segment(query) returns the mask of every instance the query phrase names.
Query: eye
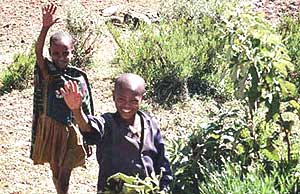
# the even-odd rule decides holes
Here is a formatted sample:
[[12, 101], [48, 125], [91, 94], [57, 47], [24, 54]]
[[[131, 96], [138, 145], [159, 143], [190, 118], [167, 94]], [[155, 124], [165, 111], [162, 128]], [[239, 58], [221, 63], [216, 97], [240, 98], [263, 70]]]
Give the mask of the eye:
[[134, 105], [138, 105], [139, 101], [138, 100], [134, 100], [130, 102], [132, 103], [130, 104]]
[[116, 99], [118, 103], [125, 103], [125, 99], [121, 98], [118, 98]]
[[71, 53], [66, 51], [64, 53], [63, 51], [63, 56], [65, 56], [65, 57], [69, 55]]

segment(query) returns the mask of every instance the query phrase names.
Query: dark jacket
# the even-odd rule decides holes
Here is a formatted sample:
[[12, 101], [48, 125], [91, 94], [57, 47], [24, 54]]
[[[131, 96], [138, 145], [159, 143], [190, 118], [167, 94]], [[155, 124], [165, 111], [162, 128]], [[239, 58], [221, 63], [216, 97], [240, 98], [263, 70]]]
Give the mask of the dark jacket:
[[172, 179], [169, 162], [166, 157], [163, 140], [158, 127], [156, 121], [147, 114], [139, 111], [138, 114], [141, 119], [142, 130], [140, 135], [135, 134], [123, 123], [119, 113], [106, 113], [100, 116], [101, 117], [88, 116], [90, 124], [94, 131], [85, 135], [90, 144], [97, 144], [97, 149], [96, 154], [100, 169], [99, 168], [98, 187], [98, 191], [102, 191], [106, 186], [106, 182], [107, 178], [116, 173], [119, 172], [132, 176], [139, 175], [140, 178], [145, 178], [146, 176], [150, 176], [151, 172], [155, 172], [156, 176], [162, 173], [162, 177], [160, 183], [160, 188], [163, 189], [168, 186]]

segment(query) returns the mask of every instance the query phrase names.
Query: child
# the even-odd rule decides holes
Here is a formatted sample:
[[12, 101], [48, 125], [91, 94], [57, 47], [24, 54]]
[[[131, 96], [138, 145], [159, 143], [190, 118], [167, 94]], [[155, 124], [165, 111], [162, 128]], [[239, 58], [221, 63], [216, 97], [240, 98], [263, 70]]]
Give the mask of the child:
[[72, 169], [85, 164], [85, 159], [87, 154], [84, 146], [82, 137], [78, 128], [74, 125], [72, 113], [65, 103], [63, 98], [58, 89], [63, 86], [66, 81], [71, 80], [77, 82], [80, 87], [80, 91], [83, 96], [83, 109], [86, 114], [93, 114], [93, 108], [91, 92], [87, 78], [85, 73], [76, 68], [68, 66], [72, 58], [72, 53], [74, 48], [72, 36], [64, 32], [58, 32], [51, 36], [50, 43], [49, 53], [51, 57], [51, 61], [43, 56], [43, 49], [46, 35], [51, 26], [59, 21], [53, 17], [58, 7], [52, 4], [43, 8], [43, 25], [36, 44], [36, 51], [37, 65], [35, 70], [34, 89], [34, 102], [33, 115], [32, 138], [31, 154], [30, 156], [35, 164], [39, 164], [50, 163], [50, 167], [52, 171], [53, 181], [58, 194], [64, 194], [68, 193], [69, 181]]
[[[81, 97], [76, 83], [71, 81], [67, 83], [61, 91], [66, 103], [72, 111], [79, 126], [83, 133], [91, 143], [97, 144], [97, 159], [100, 167], [98, 181], [98, 194], [108, 189], [107, 179], [107, 178], [115, 173], [120, 172], [133, 176], [137, 174], [142, 178], [149, 176], [153, 171], [157, 175], [162, 174], [162, 178], [160, 182], [160, 189], [165, 190], [172, 179], [169, 163], [165, 155], [164, 144], [158, 126], [154, 119], [144, 112], [139, 110], [145, 90], [145, 83], [142, 77], [135, 74], [126, 73], [118, 77], [115, 83], [113, 94], [113, 98], [117, 111], [114, 113], [105, 113], [99, 117], [95, 117], [91, 115], [87, 115], [83, 112], [81, 104]], [[113, 189], [119, 185], [111, 182], [109, 189]]]

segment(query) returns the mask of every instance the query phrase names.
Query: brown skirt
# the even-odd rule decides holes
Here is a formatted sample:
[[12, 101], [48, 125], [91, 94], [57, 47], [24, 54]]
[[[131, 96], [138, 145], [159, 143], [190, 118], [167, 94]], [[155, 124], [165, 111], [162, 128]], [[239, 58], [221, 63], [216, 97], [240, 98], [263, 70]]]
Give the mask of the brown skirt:
[[38, 120], [37, 127], [36, 140], [35, 145], [33, 149], [33, 160], [34, 164], [40, 164], [49, 163], [68, 168], [74, 168], [80, 166], [84, 166], [86, 157], [86, 153], [83, 144], [82, 135], [80, 134], [79, 129], [74, 126], [67, 126], [45, 115], [41, 115]]

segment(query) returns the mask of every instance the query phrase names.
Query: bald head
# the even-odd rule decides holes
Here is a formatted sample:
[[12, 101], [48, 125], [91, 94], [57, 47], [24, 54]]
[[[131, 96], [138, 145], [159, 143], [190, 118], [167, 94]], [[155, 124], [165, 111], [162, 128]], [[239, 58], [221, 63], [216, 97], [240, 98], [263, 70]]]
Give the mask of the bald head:
[[62, 43], [66, 45], [71, 45], [73, 48], [74, 41], [72, 37], [69, 33], [65, 32], [57, 32], [51, 36], [50, 39], [50, 47], [54, 44], [62, 44]]
[[116, 93], [117, 92], [126, 89], [134, 92], [138, 94], [139, 95], [143, 95], [145, 92], [145, 83], [144, 79], [140, 76], [132, 73], [123, 73], [125, 74], [121, 74], [116, 80], [114, 89]]

